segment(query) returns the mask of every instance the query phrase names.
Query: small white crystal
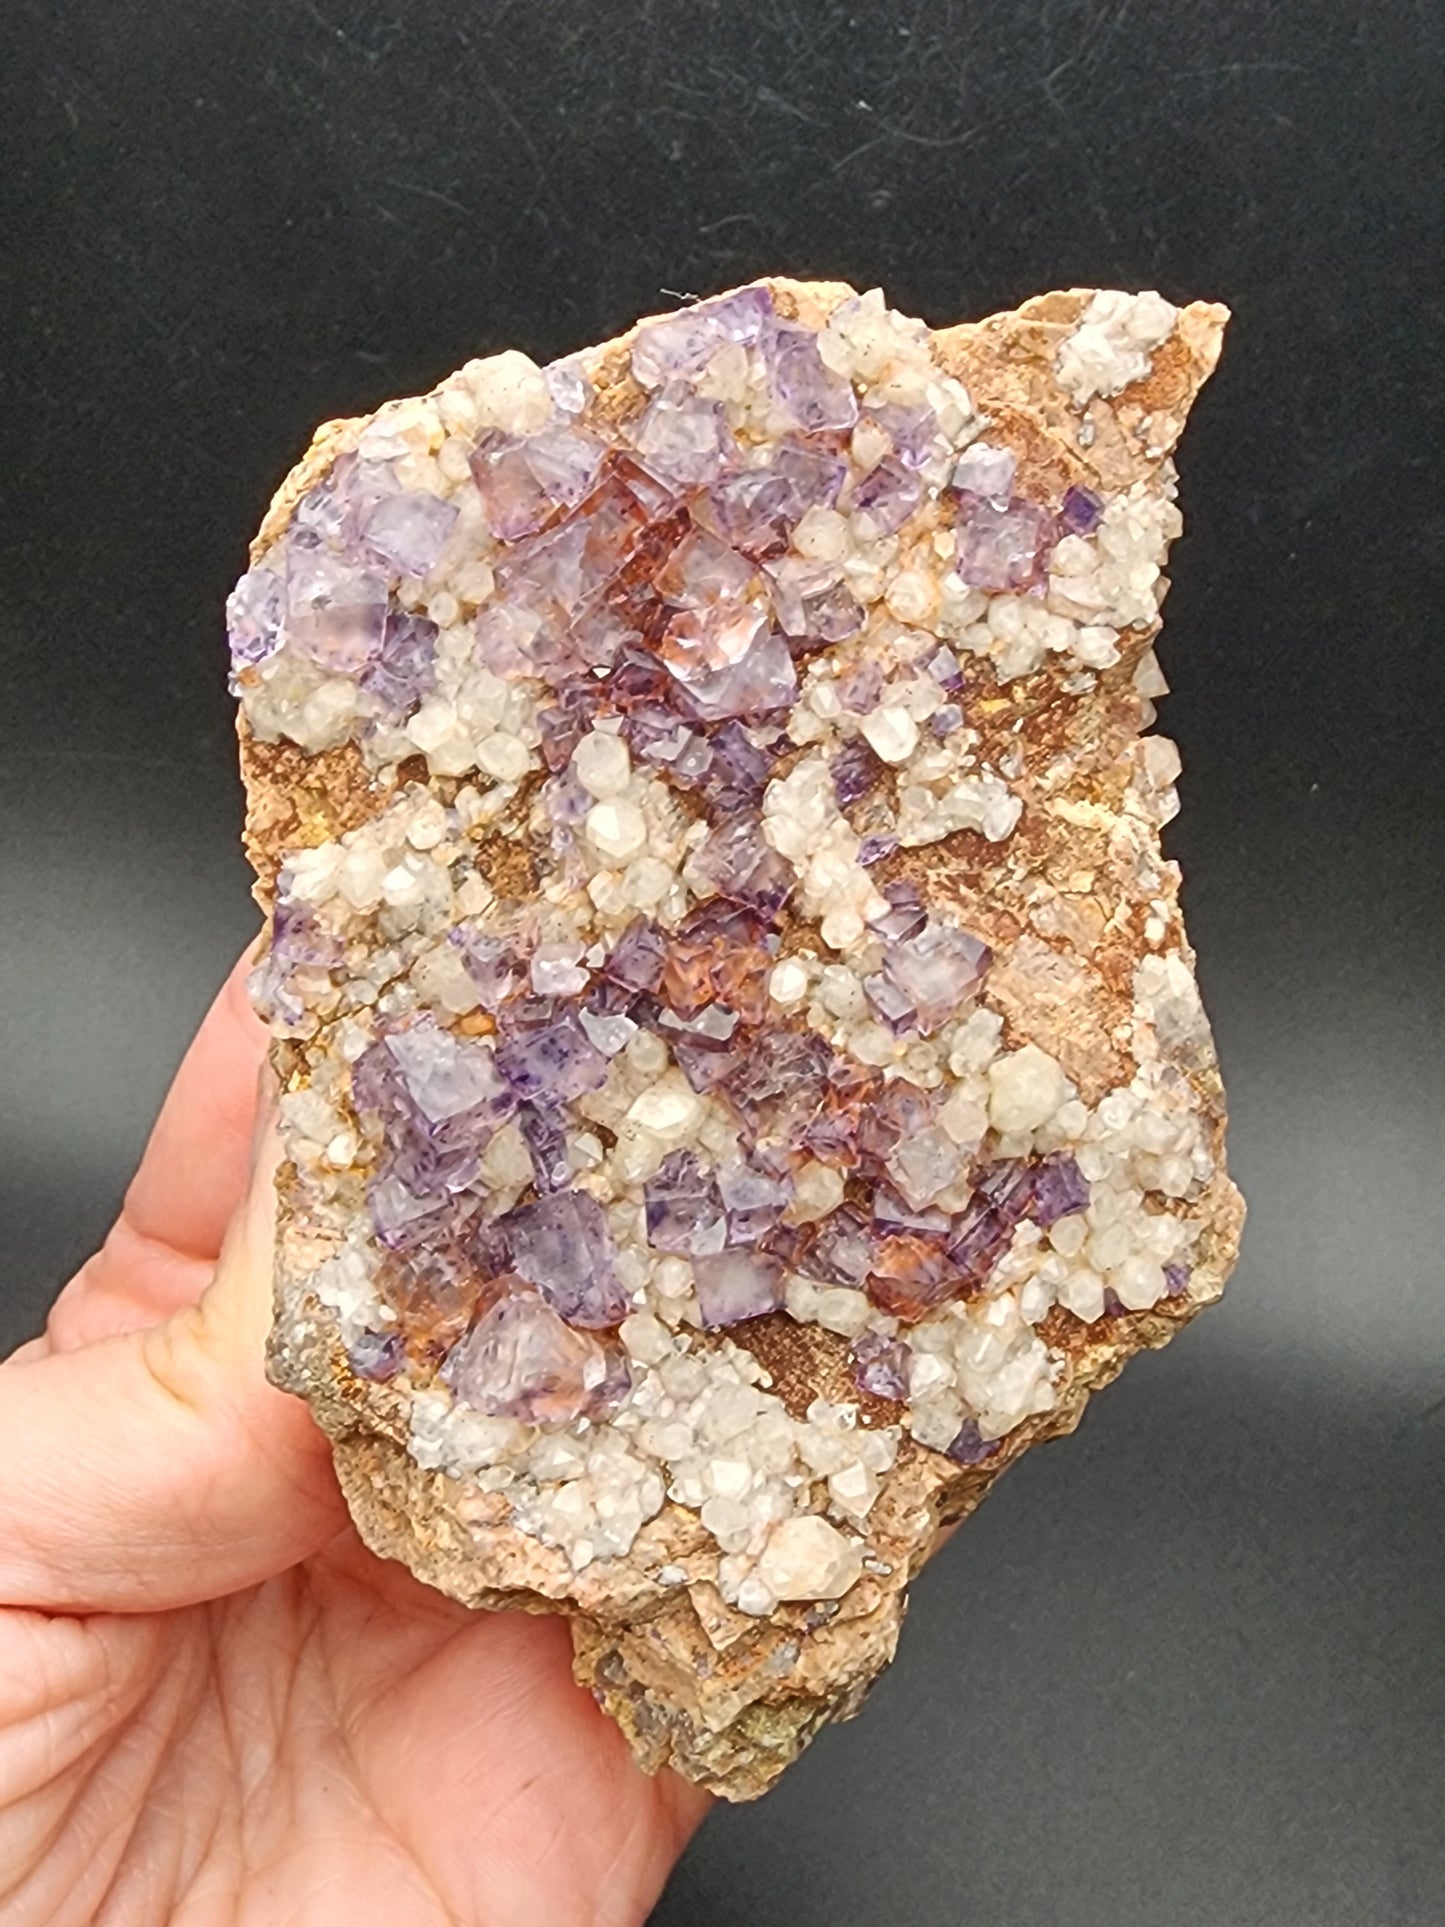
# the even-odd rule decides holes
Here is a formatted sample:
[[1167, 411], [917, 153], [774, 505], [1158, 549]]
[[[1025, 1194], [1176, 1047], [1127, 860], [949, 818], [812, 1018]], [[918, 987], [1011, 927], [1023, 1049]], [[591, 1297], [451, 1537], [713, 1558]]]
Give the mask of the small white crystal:
[[774, 967], [769, 980], [770, 997], [786, 1009], [801, 1002], [808, 994], [810, 978], [806, 965], [796, 958], [785, 958]]
[[1034, 1044], [1027, 1044], [1019, 1050], [1000, 1057], [989, 1068], [989, 1115], [994, 1128], [1004, 1134], [1031, 1132], [1047, 1120], [1067, 1096], [1066, 1079], [1057, 1061]]
[[579, 782], [588, 793], [598, 800], [618, 796], [627, 789], [631, 775], [631, 762], [628, 749], [620, 736], [594, 729], [581, 739], [573, 755], [573, 767]]
[[484, 737], [477, 747], [476, 758], [478, 767], [501, 782], [516, 782], [525, 776], [531, 765], [530, 754], [525, 744], [516, 737], [503, 731]]
[[552, 397], [542, 370], [526, 355], [513, 349], [467, 363], [462, 371], [481, 425], [499, 428], [506, 434], [523, 436], [534, 433], [546, 423], [553, 410]]
[[816, 1514], [785, 1520], [774, 1529], [755, 1569], [755, 1576], [778, 1601], [840, 1599], [856, 1581], [862, 1571], [862, 1548]]
[[896, 765], [906, 762], [918, 745], [918, 727], [905, 708], [897, 706], [883, 706], [872, 711], [861, 720], [861, 732], [880, 759], [886, 763]]
[[595, 804], [587, 814], [585, 826], [588, 839], [602, 856], [616, 864], [625, 864], [642, 854], [646, 847], [647, 835], [645, 820], [636, 805], [621, 796]]

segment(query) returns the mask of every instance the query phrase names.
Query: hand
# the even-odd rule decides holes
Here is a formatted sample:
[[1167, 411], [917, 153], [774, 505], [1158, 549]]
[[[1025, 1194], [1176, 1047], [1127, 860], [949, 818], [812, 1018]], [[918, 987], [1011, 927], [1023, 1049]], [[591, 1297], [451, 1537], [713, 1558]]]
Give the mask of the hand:
[[239, 1923], [244, 1927], [430, 1927], [431, 1922], [541, 1927], [641, 1922], [708, 1800], [671, 1773], [648, 1779], [634, 1766], [622, 1737], [571, 1678], [568, 1629], [559, 1618], [469, 1612], [365, 1551], [350, 1525], [326, 1447], [304, 1405], [264, 1381], [276, 1148], [265, 1133], [251, 1158], [264, 1033], [245, 1002], [243, 962], [219, 995], [179, 1071], [114, 1230], [58, 1298], [45, 1333], [0, 1366], [0, 1915], [9, 1927]]

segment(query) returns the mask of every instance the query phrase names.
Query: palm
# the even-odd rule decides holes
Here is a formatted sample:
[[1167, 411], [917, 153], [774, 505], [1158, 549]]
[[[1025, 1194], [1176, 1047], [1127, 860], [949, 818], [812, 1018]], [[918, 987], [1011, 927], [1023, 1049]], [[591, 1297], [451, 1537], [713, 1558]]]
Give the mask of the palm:
[[0, 1451], [14, 1430], [35, 1475], [0, 1527], [0, 1677], [0, 1891], [15, 1923], [274, 1921], [631, 1923], [642, 1919], [706, 1801], [673, 1776], [643, 1777], [618, 1733], [572, 1682], [568, 1633], [559, 1620], [469, 1613], [364, 1550], [344, 1514], [324, 1443], [301, 1406], [260, 1381], [268, 1185], [240, 1213], [262, 1037], [232, 978], [183, 1066], [114, 1234], [60, 1297], [45, 1336], [0, 1369]]

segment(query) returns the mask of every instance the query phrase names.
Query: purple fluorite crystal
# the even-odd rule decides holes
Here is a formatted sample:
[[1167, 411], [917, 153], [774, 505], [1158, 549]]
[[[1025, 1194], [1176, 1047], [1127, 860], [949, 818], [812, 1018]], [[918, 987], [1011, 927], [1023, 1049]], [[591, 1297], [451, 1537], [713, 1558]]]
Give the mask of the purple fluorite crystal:
[[900, 879], [883, 885], [881, 893], [888, 903], [887, 910], [869, 921], [869, 929], [887, 944], [894, 944], [916, 936], [927, 923], [927, 912], [916, 886], [906, 879]]
[[888, 1337], [868, 1329], [854, 1341], [851, 1350], [854, 1379], [861, 1390], [881, 1399], [901, 1401], [908, 1397], [911, 1348], [900, 1339]]
[[497, 1012], [505, 1000], [515, 994], [522, 984], [524, 973], [522, 962], [503, 939], [460, 925], [448, 932], [448, 939], [460, 952], [468, 974], [474, 985], [483, 1008], [493, 1013]]
[[796, 879], [793, 869], [767, 842], [758, 815], [738, 815], [714, 829], [694, 859], [694, 868], [712, 883], [722, 897], [749, 907], [767, 919], [775, 918], [791, 895]]
[[712, 1175], [704, 1171], [691, 1151], [681, 1150], [671, 1153], [644, 1186], [645, 1214], [648, 1242], [657, 1249], [697, 1257], [719, 1252], [727, 1239], [727, 1228], [723, 1207]]
[[948, 1256], [958, 1275], [961, 1285], [976, 1288], [985, 1282], [994, 1265], [1010, 1244], [1018, 1221], [1008, 1210], [996, 1208], [985, 1198], [978, 1197], [954, 1219], [948, 1242]]
[[755, 1250], [731, 1249], [693, 1260], [695, 1289], [702, 1323], [708, 1329], [727, 1327], [778, 1309], [783, 1301], [782, 1269], [775, 1259]]
[[374, 504], [396, 492], [396, 482], [390, 461], [364, 460], [357, 451], [340, 455], [318, 486], [309, 491], [296, 505], [288, 534], [327, 544], [337, 550], [353, 550], [360, 543], [360, 526]]
[[923, 480], [915, 471], [895, 456], [885, 456], [855, 487], [852, 503], [854, 511], [866, 514], [878, 533], [889, 534], [899, 529], [919, 505], [923, 497]]
[[907, 998], [916, 1016], [916, 1028], [926, 1037], [958, 1013], [960, 1006], [977, 993], [989, 968], [992, 952], [980, 940], [955, 927], [932, 922], [921, 932], [907, 941], [894, 943], [884, 952], [883, 973], [890, 983]]
[[701, 523], [739, 550], [755, 558], [773, 554], [785, 546], [790, 523], [789, 510], [791, 499], [790, 486], [767, 465], [736, 470], [722, 476], [692, 510]]
[[722, 1165], [716, 1179], [726, 1213], [728, 1241], [734, 1245], [755, 1244], [776, 1225], [792, 1197], [794, 1186], [786, 1175], [773, 1176], [741, 1161]]
[[861, 1289], [871, 1268], [873, 1253], [873, 1237], [867, 1220], [852, 1205], [844, 1205], [821, 1220], [814, 1229], [806, 1254], [799, 1267], [805, 1274], [832, 1284]]
[[692, 669], [684, 676], [669, 663], [668, 668], [677, 679], [676, 699], [681, 707], [705, 722], [732, 717], [760, 716], [790, 707], [798, 694], [797, 674], [787, 644], [778, 633], [752, 626], [749, 645], [738, 659], [719, 667]]
[[285, 590], [281, 577], [268, 568], [253, 568], [241, 576], [227, 600], [226, 615], [231, 660], [235, 670], [256, 665], [270, 657], [281, 645], [281, 626], [285, 609]]
[[362, 521], [362, 536], [368, 548], [404, 576], [424, 578], [435, 568], [458, 517], [458, 507], [434, 495], [420, 491], [408, 491], [384, 497], [369, 509]]
[[603, 453], [602, 444], [565, 426], [553, 424], [520, 441], [492, 433], [482, 437], [470, 462], [488, 525], [501, 541], [516, 542], [540, 529], [558, 508], [574, 506], [588, 494], [600, 469]]
[[918, 1014], [910, 997], [887, 977], [880, 973], [874, 973], [862, 979], [863, 989], [869, 1005], [878, 1021], [895, 1037], [917, 1028]]
[[283, 1030], [292, 1031], [306, 1020], [307, 1006], [299, 991], [298, 973], [332, 970], [344, 961], [344, 944], [319, 925], [312, 911], [288, 898], [291, 875], [284, 868], [280, 876], [268, 948], [265, 957], [252, 969], [248, 981], [249, 993], [260, 1014]]
[[726, 1084], [727, 1094], [753, 1141], [770, 1140], [785, 1144], [803, 1131], [823, 1105], [832, 1053], [827, 1041], [810, 1031], [765, 1029], [759, 1033], [750, 1052]]
[[850, 381], [828, 368], [820, 356], [815, 333], [808, 328], [780, 326], [771, 330], [764, 344], [773, 395], [798, 426], [808, 432], [835, 431], [850, 428], [858, 418], [858, 404]]
[[716, 479], [726, 462], [737, 458], [738, 450], [720, 404], [697, 397], [674, 384], [659, 392], [643, 414], [627, 431], [639, 464], [650, 475], [673, 490], [701, 487]]
[[984, 1440], [974, 1419], [966, 1419], [955, 1437], [946, 1449], [945, 1456], [961, 1465], [974, 1465], [982, 1462], [997, 1452], [999, 1442], [995, 1440]]
[[930, 655], [925, 665], [927, 672], [941, 687], [955, 693], [961, 690], [963, 680], [958, 658], [952, 650], [946, 647], [941, 647]]
[[681, 609], [671, 618], [662, 637], [661, 652], [668, 669], [683, 685], [704, 681], [716, 673], [734, 668], [766, 633], [769, 614], [761, 604], [750, 602], [719, 602], [702, 609]]
[[697, 786], [718, 814], [728, 813], [721, 807], [725, 800], [735, 806], [738, 800], [745, 797], [751, 802], [759, 798], [773, 770], [777, 755], [758, 742], [745, 725], [734, 719], [727, 719], [713, 731], [710, 742], [696, 741], [707, 753], [706, 766], [697, 774]]
[[1070, 534], [1090, 535], [1099, 525], [1103, 512], [1103, 499], [1093, 491], [1080, 485], [1072, 485], [1064, 493], [1059, 514], [1059, 521], [1063, 531]]
[[1044, 1159], [1033, 1174], [1030, 1216], [1045, 1230], [1061, 1218], [1086, 1210], [1090, 1201], [1090, 1188], [1072, 1155], [1058, 1152]]
[[[372, 1177], [366, 1188], [367, 1207], [378, 1242], [391, 1252], [409, 1252], [453, 1234], [458, 1229], [459, 1215], [457, 1199], [434, 1174], [429, 1186], [424, 1180], [429, 1175], [404, 1138], [399, 1146], [389, 1147], [387, 1168]], [[410, 1179], [400, 1176], [395, 1167], [406, 1160], [411, 1167]]]
[[934, 411], [925, 404], [907, 405], [893, 403], [871, 405], [866, 414], [889, 435], [896, 456], [903, 465], [910, 468], [920, 468], [927, 462], [933, 452], [937, 421]]
[[839, 641], [856, 632], [862, 623], [863, 611], [843, 582], [841, 572], [835, 565], [790, 556], [768, 565], [767, 572], [772, 584], [772, 606], [780, 628], [796, 647]]
[[391, 607], [386, 616], [379, 655], [361, 672], [360, 685], [383, 704], [391, 721], [399, 720], [421, 703], [434, 687], [437, 625], [425, 617]]
[[833, 507], [847, 475], [847, 463], [832, 450], [799, 440], [777, 443], [768, 460], [725, 473], [691, 509], [697, 520], [740, 550], [756, 558], [773, 555], [785, 547], [789, 533], [810, 507]]
[[341, 675], [355, 675], [369, 665], [381, 650], [387, 612], [388, 589], [385, 578], [323, 548], [293, 543], [288, 550], [286, 614], [283, 633], [287, 643], [328, 671]]
[[1058, 533], [1048, 510], [1016, 498], [1004, 506], [965, 494], [960, 497], [956, 534], [956, 569], [965, 584], [988, 591], [1026, 591], [1041, 584], [1048, 554]]
[[885, 766], [863, 737], [848, 738], [829, 760], [829, 770], [839, 807], [846, 809], [873, 791], [882, 777]]
[[669, 316], [642, 325], [636, 332], [630, 353], [632, 375], [642, 387], [651, 389], [672, 380], [694, 378], [702, 373], [717, 350], [728, 343], [755, 344], [774, 314], [770, 290], [755, 285], [712, 300], [700, 302]]
[[379, 1332], [363, 1331], [347, 1348], [348, 1362], [354, 1375], [376, 1382], [387, 1382], [397, 1375], [405, 1361], [405, 1343], [399, 1331]]
[[610, 1375], [603, 1346], [585, 1333], [572, 1329], [539, 1295], [518, 1290], [495, 1303], [453, 1349], [442, 1367], [442, 1377], [462, 1402], [489, 1416], [507, 1417], [533, 1424], [566, 1424], [594, 1410]]
[[567, 356], [549, 364], [542, 370], [555, 407], [563, 415], [576, 415], [583, 412], [596, 391], [578, 356]]
[[603, 975], [617, 985], [634, 992], [653, 992], [661, 982], [665, 950], [662, 932], [640, 917], [627, 926], [613, 947], [602, 967]]
[[789, 522], [799, 520], [810, 507], [831, 507], [836, 504], [847, 475], [847, 462], [830, 445], [804, 440], [783, 440], [777, 444], [771, 459], [772, 472], [787, 484], [789, 492], [787, 515]]
[[1010, 498], [1017, 465], [1016, 458], [1010, 450], [977, 441], [963, 453], [955, 467], [952, 479], [954, 487], [965, 493], [1000, 506], [1006, 505]]
[[839, 698], [843, 708], [852, 714], [867, 714], [877, 707], [883, 684], [882, 670], [878, 662], [870, 659], [852, 665], [837, 678]]
[[496, 1050], [497, 1070], [518, 1097], [560, 1103], [600, 1088], [606, 1080], [607, 1060], [589, 1040], [575, 1011], [567, 1011], [554, 1022], [518, 1031]]
[[462, 1037], [446, 1030], [427, 1016], [387, 1034], [383, 1044], [398, 1069], [401, 1086], [422, 1117], [433, 1125], [441, 1125], [459, 1117], [488, 1118], [499, 1124], [510, 1114], [514, 1103], [499, 1073], [500, 1066], [488, 1041]]
[[936, 1101], [932, 1093], [915, 1084], [906, 1075], [888, 1078], [865, 1107], [860, 1122], [858, 1140], [861, 1150], [879, 1161], [887, 1159], [901, 1139], [924, 1131], [934, 1123]]
[[672, 549], [653, 576], [654, 587], [665, 602], [678, 609], [707, 609], [718, 603], [737, 603], [745, 599], [756, 578], [756, 567], [726, 543], [701, 528], [687, 535]]
[[549, 1194], [565, 1188], [571, 1179], [567, 1137], [563, 1115], [558, 1108], [544, 1103], [524, 1103], [518, 1108], [517, 1121], [532, 1163], [535, 1187], [539, 1194]]
[[537, 1289], [556, 1313], [572, 1325], [592, 1329], [616, 1325], [627, 1314], [628, 1304], [615, 1273], [611, 1243], [602, 1209], [590, 1194], [564, 1189], [508, 1213], [495, 1224], [513, 1270]]

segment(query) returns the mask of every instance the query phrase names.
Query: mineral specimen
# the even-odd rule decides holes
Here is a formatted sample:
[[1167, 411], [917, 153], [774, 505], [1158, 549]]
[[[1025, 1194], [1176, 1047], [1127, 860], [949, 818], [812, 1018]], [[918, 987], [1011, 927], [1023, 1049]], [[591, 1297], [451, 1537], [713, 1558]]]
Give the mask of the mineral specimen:
[[472, 362], [428, 395], [326, 427], [275, 501], [228, 607], [253, 856], [271, 939], [252, 981], [284, 1090], [272, 1375], [313, 1403], [363, 1539], [461, 1601], [569, 1614], [578, 1672], [636, 1750], [737, 1799], [762, 1791], [825, 1720], [851, 1715], [896, 1644], [907, 1583], [938, 1537], [1030, 1443], [1072, 1428], [1089, 1393], [1218, 1295], [1234, 1257], [1242, 1208], [1222, 1169], [1222, 1096], [1159, 829], [1174, 814], [1178, 756], [1153, 725], [1162, 563], [1179, 524], [1170, 451], [1219, 347], [1224, 310], [1117, 293], [1056, 293], [984, 322], [934, 331], [844, 287], [773, 280], [689, 307], [546, 369], [511, 351]]

